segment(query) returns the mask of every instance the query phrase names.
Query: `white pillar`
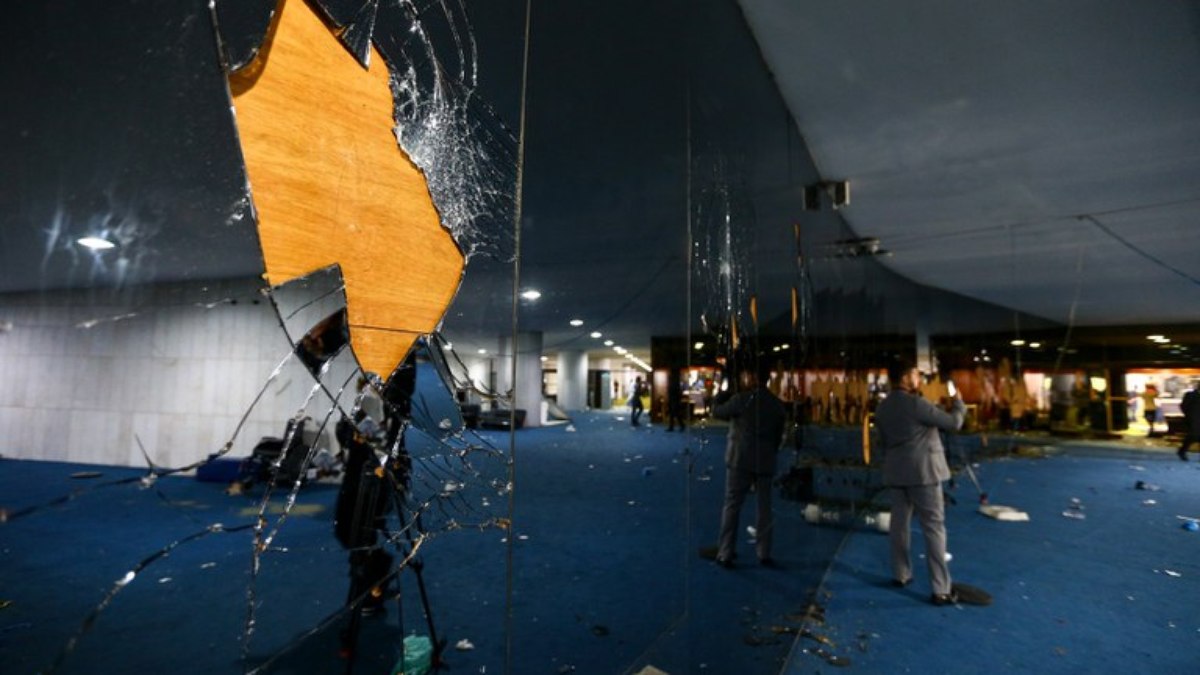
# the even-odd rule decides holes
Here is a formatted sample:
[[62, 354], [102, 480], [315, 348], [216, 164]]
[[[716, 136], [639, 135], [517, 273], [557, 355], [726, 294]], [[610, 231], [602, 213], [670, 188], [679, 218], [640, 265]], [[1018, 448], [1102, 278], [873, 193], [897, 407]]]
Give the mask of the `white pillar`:
[[558, 388], [558, 405], [565, 410], [572, 411], [587, 409], [588, 377], [589, 362], [587, 353], [583, 351], [563, 351], [558, 354], [557, 364]]
[[[501, 350], [500, 358], [496, 359], [498, 390], [502, 392], [513, 389], [515, 409], [526, 411], [524, 426], [532, 427], [541, 426], [542, 392], [542, 366], [541, 362], [542, 332], [518, 332], [515, 350], [511, 347], [512, 339], [508, 336], [500, 338]], [[516, 358], [516, 382], [514, 387], [512, 381], [512, 359]]]

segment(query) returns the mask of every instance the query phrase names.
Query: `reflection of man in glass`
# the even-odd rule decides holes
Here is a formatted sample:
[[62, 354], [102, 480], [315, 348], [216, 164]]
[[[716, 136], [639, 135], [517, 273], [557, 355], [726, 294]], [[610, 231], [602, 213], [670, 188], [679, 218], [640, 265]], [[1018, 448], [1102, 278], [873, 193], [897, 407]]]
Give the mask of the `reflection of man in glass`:
[[1143, 403], [1143, 413], [1149, 429], [1148, 436], [1154, 436], [1155, 424], [1157, 420], [1158, 405], [1157, 404], [1158, 391], [1156, 385], [1148, 382], [1141, 396]]
[[1192, 389], [1184, 394], [1180, 404], [1181, 410], [1184, 416], [1186, 425], [1185, 436], [1177, 453], [1181, 461], [1187, 461], [1187, 452], [1193, 442], [1200, 442], [1200, 380], [1192, 382]]
[[727, 470], [724, 502], [716, 562], [723, 567], [730, 568], [736, 555], [736, 540], [741, 508], [749, 491], [753, 489], [757, 493], [756, 552], [761, 564], [773, 567], [775, 563], [771, 555], [773, 524], [771, 504], [771, 485], [776, 470], [777, 454], [782, 443], [787, 417], [785, 406], [767, 387], [770, 375], [770, 363], [760, 362], [756, 368], [746, 373], [748, 388], [735, 394], [732, 388], [718, 395], [714, 403], [714, 417], [729, 420], [730, 424], [725, 460]]
[[902, 587], [908, 585], [912, 578], [910, 551], [911, 518], [915, 510], [925, 538], [927, 563], [932, 585], [932, 602], [937, 605], [956, 603], [946, 562], [946, 532], [944, 522], [944, 505], [941, 483], [951, 477], [938, 429], [953, 431], [962, 427], [966, 408], [958, 394], [953, 397], [951, 412], [942, 410], [920, 396], [921, 373], [910, 361], [898, 360], [889, 367], [890, 394], [877, 406], [875, 420], [885, 453], [883, 473], [884, 484], [891, 489], [892, 501], [890, 536], [893, 583]]
[[415, 365], [411, 354], [382, 387], [376, 376], [368, 374], [359, 381], [359, 396], [351, 418], [342, 417], [337, 426], [337, 438], [346, 454], [344, 478], [337, 499], [335, 518], [335, 534], [341, 544], [350, 551], [350, 568], [351, 584], [348, 602], [359, 606], [363, 615], [369, 616], [383, 613], [393, 558], [379, 544], [379, 532], [385, 529], [387, 514], [403, 501], [408, 489], [411, 461], [405, 448], [403, 432], [411, 417], [411, 401], [415, 388]]
[[639, 426], [639, 421], [644, 409], [642, 398], [644, 393], [642, 380], [639, 375], [631, 386], [629, 396], [629, 404], [631, 411], [631, 422], [632, 426]]

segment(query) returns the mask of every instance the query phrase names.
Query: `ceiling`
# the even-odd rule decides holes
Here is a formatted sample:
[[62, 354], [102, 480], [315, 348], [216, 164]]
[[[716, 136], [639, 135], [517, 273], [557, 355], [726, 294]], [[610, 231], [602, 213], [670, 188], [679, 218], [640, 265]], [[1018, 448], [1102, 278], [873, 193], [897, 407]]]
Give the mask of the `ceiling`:
[[841, 214], [858, 235], [879, 237], [893, 255], [882, 262], [908, 278], [1057, 321], [1091, 325], [1193, 322], [1200, 307], [1200, 73], [1200, 4], [1109, 1], [1086, 4], [1030, 2], [875, 2], [799, 3], [770, 0], [740, 0], [747, 19], [822, 176], [851, 180], [853, 201]]
[[[613, 355], [601, 342], [611, 338], [647, 359], [650, 336], [701, 332], [700, 313], [731, 311], [694, 254], [727, 213], [735, 215], [736, 311], [754, 294], [764, 324], [787, 316], [802, 253], [819, 318], [814, 332], [906, 331], [919, 319], [939, 330], [994, 332], [1015, 325], [1102, 326], [1198, 323], [1200, 297], [1200, 3], [1099, 0], [1089, 3], [917, 1], [801, 3], [784, 0], [534, 3], [525, 44], [525, 0], [469, 1], [478, 55], [480, 96], [522, 141], [520, 288], [538, 288], [543, 297], [519, 305], [520, 328], [543, 332], [545, 350], [586, 349], [596, 358]], [[224, 84], [191, 59], [164, 60], [161, 72], [143, 54], [208, 49], [210, 36], [164, 16], [146, 19], [179, 32], [131, 30], [147, 9], [138, 3], [115, 3], [111, 21], [15, 17], [42, 32], [16, 31], [5, 39], [8, 51], [38, 55], [0, 70], [6, 90], [38, 93], [0, 112], [4, 167], [26, 166], [16, 190], [0, 190], [0, 292], [100, 283], [120, 272], [126, 282], [259, 274], [262, 261], [241, 223], [252, 213], [244, 199], [233, 132], [206, 137], [195, 129], [222, 123]], [[448, 331], [491, 341], [508, 330], [515, 267], [474, 259], [446, 323]], [[98, 221], [153, 234], [129, 268], [113, 270], [66, 245], [73, 232]], [[834, 180], [850, 181], [851, 203], [837, 210], [804, 211], [804, 186]], [[839, 258], [836, 242], [855, 237], [876, 237], [886, 256]], [[205, 11], [203, 1], [155, 3], [155, 11]], [[115, 44], [103, 66], [81, 58], [101, 44]]]

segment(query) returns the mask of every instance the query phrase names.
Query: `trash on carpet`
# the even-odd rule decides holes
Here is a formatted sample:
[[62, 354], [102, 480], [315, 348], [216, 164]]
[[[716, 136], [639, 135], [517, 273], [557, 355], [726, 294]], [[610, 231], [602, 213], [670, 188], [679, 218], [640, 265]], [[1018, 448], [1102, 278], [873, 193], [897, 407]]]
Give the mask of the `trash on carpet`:
[[978, 507], [979, 512], [986, 516], [1000, 521], [1013, 522], [1028, 522], [1030, 519], [1028, 513], [1009, 506], [989, 504], [983, 504]]

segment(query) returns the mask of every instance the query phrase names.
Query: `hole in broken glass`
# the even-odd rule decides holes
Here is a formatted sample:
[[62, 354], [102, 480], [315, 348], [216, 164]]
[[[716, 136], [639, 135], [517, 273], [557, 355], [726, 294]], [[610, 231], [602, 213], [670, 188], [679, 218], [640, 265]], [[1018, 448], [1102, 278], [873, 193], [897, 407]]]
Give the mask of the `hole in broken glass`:
[[[267, 400], [287, 400], [295, 414], [273, 422], [279, 431], [275, 455], [255, 469], [263, 471], [245, 491], [263, 490], [258, 506], [235, 522], [194, 521], [202, 525], [194, 534], [176, 538], [144, 557], [116, 581], [54, 660], [56, 669], [67, 661], [115, 598], [145, 578], [146, 569], [197, 545], [213, 533], [254, 533], [252, 579], [246, 591], [242, 657], [263, 667], [318, 632], [325, 620], [266, 657], [251, 655], [272, 650], [251, 643], [266, 626], [258, 618], [277, 598], [259, 593], [255, 586], [280, 558], [296, 557], [306, 544], [284, 541], [287, 518], [299, 512], [298, 500], [314, 481], [313, 473], [337, 468], [323, 463], [337, 454], [336, 427], [345, 418], [383, 419], [384, 437], [369, 436], [367, 460], [385, 468], [380, 490], [391, 507], [383, 521], [374, 521], [375, 544], [352, 548], [398, 552], [389, 572], [392, 578], [411, 567], [430, 538], [456, 529], [508, 528], [507, 519], [496, 515], [511, 487], [507, 457], [471, 431], [455, 401], [465, 392], [494, 402], [507, 400], [457, 372], [466, 370], [436, 335], [415, 346], [409, 365], [414, 378], [408, 417], [387, 432], [388, 417], [399, 418], [396, 401], [373, 411], [373, 392], [388, 400], [387, 385], [364, 377], [346, 346], [347, 335], [340, 273], [323, 269], [295, 284], [269, 290], [290, 346], [244, 410], [232, 418], [233, 429], [215, 453], [173, 467], [154, 461], [165, 453], [152, 442], [141, 450], [149, 469], [144, 476], [94, 485], [89, 488], [130, 485], [154, 490], [164, 504], [182, 509], [164, 478], [208, 466], [254, 442], [247, 438]], [[358, 19], [341, 33], [357, 53], [367, 40], [374, 40], [391, 67], [397, 104], [397, 139], [424, 171], [443, 222], [468, 257], [482, 253], [497, 260], [510, 261], [516, 256], [512, 237], [515, 140], [475, 93], [475, 54], [463, 8], [455, 3], [416, 4], [360, 2], [354, 17], [379, 12], [375, 26]], [[79, 320], [76, 328], [94, 330], [170, 311], [159, 307]], [[245, 299], [233, 296], [188, 305], [194, 310], [221, 311]], [[10, 515], [21, 518], [74, 499], [75, 494]], [[242, 195], [227, 226], [241, 220], [249, 205]], [[46, 256], [77, 253], [54, 248], [62, 231], [53, 236]], [[336, 622], [345, 616], [344, 608], [327, 618]], [[121, 268], [118, 282], [133, 280]], [[134, 271], [153, 272], [139, 263]]]

